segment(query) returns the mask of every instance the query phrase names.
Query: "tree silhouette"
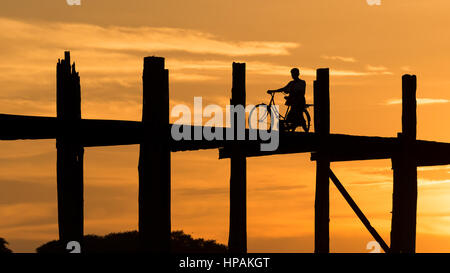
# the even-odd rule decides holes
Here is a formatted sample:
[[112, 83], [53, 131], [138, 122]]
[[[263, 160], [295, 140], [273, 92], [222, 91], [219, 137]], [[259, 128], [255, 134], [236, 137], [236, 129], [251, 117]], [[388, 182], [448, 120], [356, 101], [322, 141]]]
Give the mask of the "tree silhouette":
[[[137, 231], [128, 231], [130, 232], [115, 233], [111, 233], [104, 236], [90, 235], [84, 236], [82, 250], [83, 253], [93, 253], [136, 252], [139, 250], [139, 235]], [[171, 251], [175, 253], [227, 253], [227, 248], [224, 244], [219, 244], [214, 240], [195, 239], [181, 231], [173, 231], [171, 234]], [[37, 253], [58, 253], [67, 252], [66, 247], [62, 242], [54, 240], [46, 243], [36, 249]]]
[[0, 254], [11, 253], [13, 252], [7, 247], [8, 243], [5, 239], [1, 238], [0, 239]]

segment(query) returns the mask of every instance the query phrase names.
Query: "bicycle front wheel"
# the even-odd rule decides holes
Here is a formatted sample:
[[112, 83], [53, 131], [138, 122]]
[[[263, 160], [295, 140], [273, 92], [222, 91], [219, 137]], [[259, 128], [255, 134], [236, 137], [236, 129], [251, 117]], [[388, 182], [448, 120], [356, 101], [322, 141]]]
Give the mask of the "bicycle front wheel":
[[270, 105], [269, 105], [262, 103], [257, 105], [250, 111], [248, 119], [249, 127], [251, 129], [271, 130], [273, 121], [273, 114]]

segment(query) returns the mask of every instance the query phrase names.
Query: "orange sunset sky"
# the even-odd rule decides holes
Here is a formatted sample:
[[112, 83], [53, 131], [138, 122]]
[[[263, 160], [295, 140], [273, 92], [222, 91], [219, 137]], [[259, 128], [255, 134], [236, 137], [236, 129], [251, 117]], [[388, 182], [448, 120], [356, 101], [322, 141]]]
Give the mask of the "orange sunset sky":
[[[369, 6], [366, 0], [189, 0], [82, 0], [81, 6], [68, 6], [65, 0], [18, 0], [0, 2], [0, 113], [56, 116], [56, 61], [69, 49], [82, 79], [82, 118], [141, 120], [143, 57], [151, 55], [166, 57], [166, 66], [170, 72], [170, 98], [172, 106], [181, 103], [193, 106], [193, 96], [202, 96], [204, 104], [227, 105], [231, 92], [231, 65], [234, 61], [247, 62], [247, 104], [269, 101], [265, 90], [282, 87], [290, 80], [289, 69], [298, 66], [307, 84], [307, 102], [312, 104], [312, 85], [316, 68], [330, 67], [331, 132], [359, 135], [394, 136], [401, 130], [401, 76], [407, 72], [418, 76], [418, 139], [450, 142], [450, 16], [450, 3], [446, 0], [381, 0], [381, 6]], [[314, 248], [314, 218], [315, 164], [307, 153], [248, 159], [248, 252], [312, 252]], [[13, 251], [34, 252], [35, 248], [47, 241], [57, 239], [56, 153], [55, 140], [0, 142], [0, 236], [8, 240]], [[229, 160], [218, 160], [218, 150], [172, 153], [172, 227], [193, 235], [227, 243], [229, 206]], [[138, 229], [138, 145], [85, 149], [85, 234], [99, 234]], [[374, 226], [389, 245], [392, 199], [392, 171], [389, 159], [361, 162], [332, 163], [333, 170]], [[450, 166], [419, 168], [417, 252], [450, 252]], [[368, 252], [365, 245], [373, 239], [332, 184], [331, 201], [330, 244], [332, 252]]]

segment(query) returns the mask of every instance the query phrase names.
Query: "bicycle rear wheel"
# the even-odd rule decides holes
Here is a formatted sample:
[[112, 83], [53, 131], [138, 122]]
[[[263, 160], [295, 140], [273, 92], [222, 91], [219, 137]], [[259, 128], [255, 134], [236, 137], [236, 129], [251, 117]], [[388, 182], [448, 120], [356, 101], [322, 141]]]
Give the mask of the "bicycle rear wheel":
[[310, 125], [311, 119], [310, 115], [306, 108], [305, 108], [302, 113], [302, 123], [301, 125], [304, 131], [308, 133], [310, 129]]

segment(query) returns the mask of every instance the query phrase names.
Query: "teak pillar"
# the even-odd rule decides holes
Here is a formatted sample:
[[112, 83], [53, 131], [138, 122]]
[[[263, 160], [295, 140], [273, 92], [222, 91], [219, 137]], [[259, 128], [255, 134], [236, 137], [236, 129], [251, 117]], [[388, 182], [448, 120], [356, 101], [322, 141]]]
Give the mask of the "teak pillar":
[[[230, 144], [231, 153], [230, 162], [231, 166], [230, 185], [230, 215], [229, 240], [228, 244], [230, 253], [247, 253], [247, 240], [246, 207], [246, 158], [241, 149], [237, 139], [238, 122], [237, 117], [242, 116], [232, 112], [229, 113], [235, 117], [231, 117], [231, 128], [234, 128], [234, 143]], [[233, 72], [232, 92], [231, 105], [233, 106], [242, 105], [245, 109], [246, 101], [245, 78], [245, 63], [233, 63]], [[245, 111], [244, 113], [244, 125], [245, 123]]]
[[317, 69], [317, 77], [315, 82], [314, 80], [314, 118], [315, 134], [318, 135], [320, 147], [317, 152], [316, 169], [316, 182], [315, 205], [315, 253], [329, 253], [329, 177], [330, 161], [327, 157], [326, 150], [327, 142], [327, 138], [330, 132], [330, 109], [329, 86], [329, 69], [327, 68]]
[[158, 57], [146, 57], [144, 60], [143, 83], [143, 105], [142, 120], [144, 131], [144, 135], [143, 142], [140, 144], [139, 169], [139, 228], [140, 250], [145, 251], [164, 253], [170, 251], [171, 219], [171, 191], [170, 158], [169, 140], [170, 136], [169, 125], [169, 92], [168, 71], [164, 67], [165, 59]]
[[75, 69], [75, 64], [71, 65], [70, 60], [70, 52], [65, 52], [65, 58], [57, 62], [57, 118], [59, 126], [59, 131], [56, 139], [57, 155], [57, 187], [58, 211], [59, 238], [65, 244], [70, 241], [75, 241], [82, 242], [83, 234], [83, 162], [84, 148], [79, 144], [81, 112], [80, 78]]
[[416, 89], [417, 81], [415, 75], [403, 75], [402, 80], [402, 133], [398, 135], [398, 148], [392, 159], [393, 173], [393, 200], [392, 219], [391, 242], [391, 251], [394, 253], [415, 253], [416, 227], [417, 199], [417, 171], [415, 151], [417, 117], [416, 116]]

